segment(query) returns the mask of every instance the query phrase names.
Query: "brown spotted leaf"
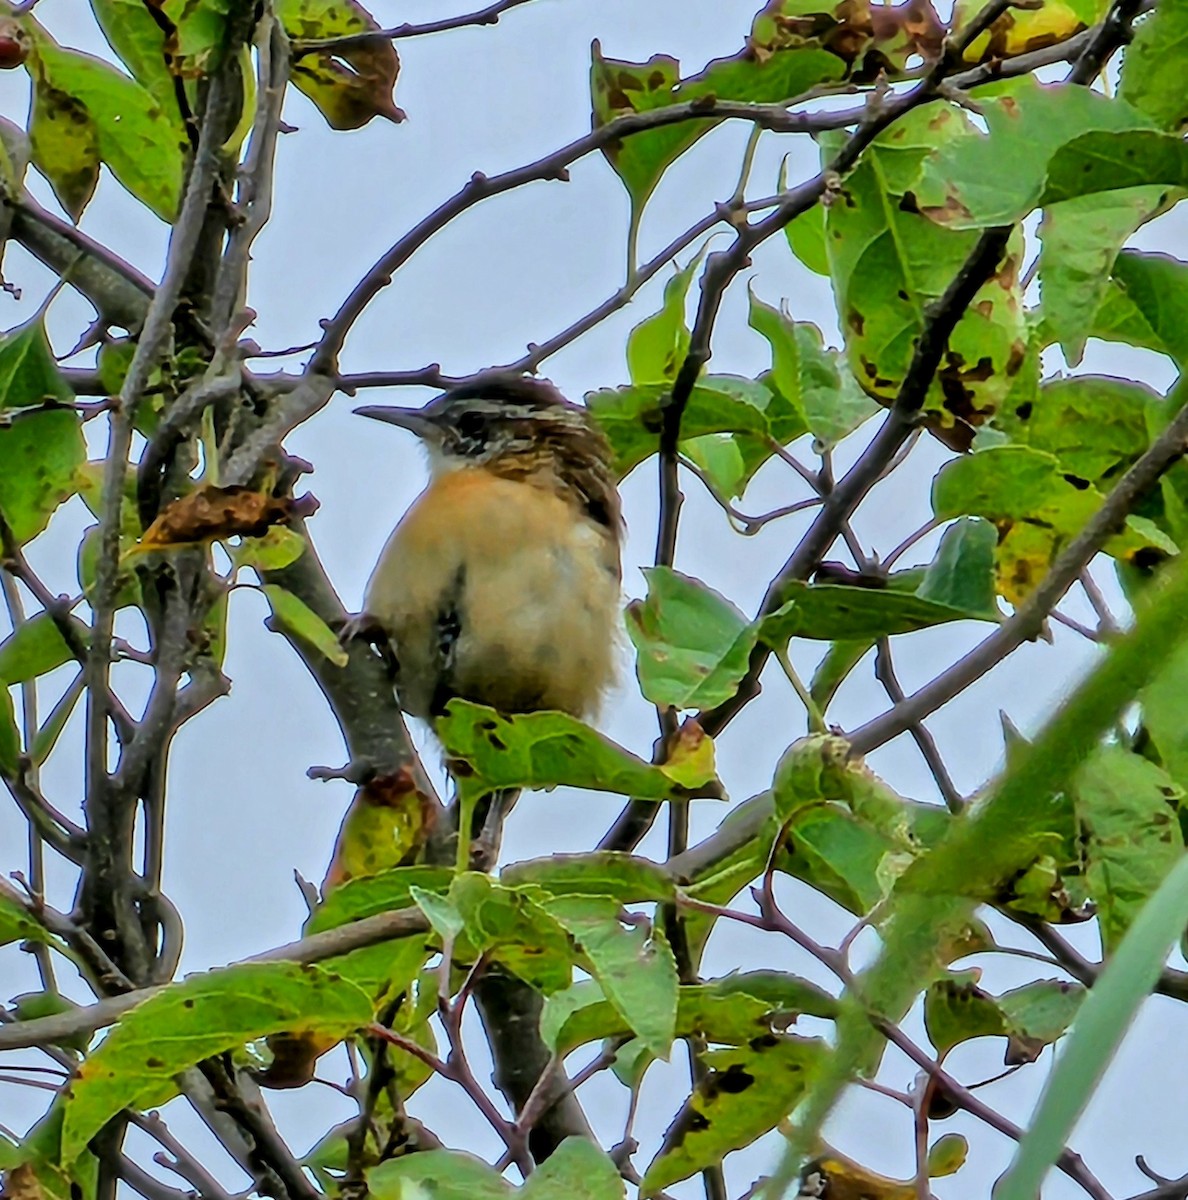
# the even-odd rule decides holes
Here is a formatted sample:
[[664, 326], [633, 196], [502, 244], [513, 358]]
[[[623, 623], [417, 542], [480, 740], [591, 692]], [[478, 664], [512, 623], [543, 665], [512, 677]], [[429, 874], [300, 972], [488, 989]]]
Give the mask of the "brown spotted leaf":
[[719, 1164], [727, 1153], [750, 1144], [784, 1120], [802, 1099], [827, 1051], [821, 1040], [766, 1033], [745, 1045], [712, 1051], [700, 1057], [707, 1072], [665, 1133], [663, 1147], [646, 1171], [640, 1190], [641, 1197], [648, 1197], [705, 1168]]
[[459, 789], [474, 795], [501, 788], [548, 789], [559, 786], [603, 791], [657, 801], [686, 800], [692, 795], [720, 795], [720, 784], [713, 774], [712, 763], [690, 759], [679, 783], [661, 768], [645, 762], [569, 715], [548, 711], [503, 716], [486, 707], [455, 698], [435, 724], [435, 731], [450, 761]]
[[412, 864], [430, 834], [435, 810], [434, 802], [418, 789], [412, 772], [406, 767], [394, 773], [375, 776], [358, 789], [340, 828], [330, 866], [323, 884], [324, 890], [332, 890], [353, 879], [360, 879]]
[[[907, 114], [874, 142], [844, 181], [826, 216], [826, 243], [840, 321], [853, 374], [865, 392], [884, 405], [894, 401], [908, 369], [931, 306], [943, 295], [967, 259], [977, 235], [940, 228], [920, 213], [914, 192], [930, 154], [977, 137], [964, 114], [952, 107], [932, 107]], [[973, 432], [998, 409], [1025, 360], [1027, 345], [1018, 276], [1021, 241], [1015, 238], [997, 270], [975, 296], [951, 336], [924, 405], [930, 427], [952, 448], [967, 449]], [[844, 140], [833, 134], [822, 137], [822, 158], [828, 162]]]
[[29, 132], [33, 163], [49, 182], [61, 206], [76, 222], [93, 195], [98, 182], [100, 166], [97, 130], [86, 106], [74, 96], [53, 86], [35, 64], [33, 98]]
[[[1090, 481], [1063, 469], [1063, 464], [1052, 454], [1023, 445], [999, 445], [948, 462], [933, 480], [932, 499], [935, 515], [943, 520], [962, 515], [980, 516], [994, 523], [1000, 533], [995, 555], [997, 593], [1017, 605], [1037, 586], [1061, 549], [1099, 509], [1105, 497]], [[1149, 520], [1131, 516], [1122, 531], [1105, 542], [1104, 551], [1117, 559], [1137, 564], [1157, 562], [1177, 551], [1174, 543]]]
[[[844, 78], [849, 63], [814, 38], [785, 40], [765, 17], [766, 10], [757, 17], [750, 36], [739, 54], [714, 60], [698, 73], [682, 77], [679, 60], [660, 53], [641, 63], [604, 57], [597, 41], [592, 47], [591, 92], [593, 124], [596, 129], [617, 117], [700, 100], [708, 113], [717, 100], [773, 103], [797, 96], [818, 84]], [[666, 168], [715, 125], [714, 120], [702, 117], [637, 134], [603, 150], [631, 197], [633, 220], [637, 223], [647, 201]], [[825, 22], [840, 23], [830, 15], [835, 7], [827, 1], [816, 6], [826, 11]], [[854, 0], [842, 0], [842, 8]]]
[[[1004, 59], [1055, 45], [1095, 24], [1104, 14], [1108, 5], [1096, 0], [1044, 0], [1037, 4], [1009, 8], [995, 19], [986, 31], [973, 40], [964, 52], [964, 61], [972, 64]], [[958, 33], [985, 7], [981, 0], [957, 0], [954, 12], [953, 27]]]
[[346, 130], [360, 128], [378, 115], [394, 122], [404, 121], [405, 113], [395, 105], [392, 96], [399, 69], [399, 58], [390, 38], [377, 38], [339, 48], [303, 49], [302, 44], [368, 33], [381, 28], [376, 21], [356, 0], [279, 0], [275, 9], [295, 47], [292, 69], [292, 82], [315, 103], [332, 129]]

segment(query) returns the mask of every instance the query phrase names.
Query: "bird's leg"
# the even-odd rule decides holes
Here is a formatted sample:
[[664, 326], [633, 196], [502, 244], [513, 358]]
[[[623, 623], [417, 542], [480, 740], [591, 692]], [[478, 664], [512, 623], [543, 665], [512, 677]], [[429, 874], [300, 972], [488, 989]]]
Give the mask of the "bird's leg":
[[393, 678], [398, 674], [398, 659], [393, 645], [385, 628], [374, 616], [364, 610], [342, 622], [337, 632], [339, 643], [348, 650], [353, 641], [363, 641], [372, 646], [384, 662]]

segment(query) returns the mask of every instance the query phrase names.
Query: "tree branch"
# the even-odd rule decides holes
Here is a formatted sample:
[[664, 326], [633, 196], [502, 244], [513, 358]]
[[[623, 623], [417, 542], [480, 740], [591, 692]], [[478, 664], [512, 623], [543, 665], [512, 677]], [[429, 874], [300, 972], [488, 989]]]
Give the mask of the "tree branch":
[[136, 333], [143, 323], [154, 289], [152, 282], [129, 264], [70, 224], [55, 217], [40, 206], [25, 192], [17, 200], [0, 195], [0, 204], [12, 210], [11, 237], [92, 303], [102, 322]]
[[[310, 936], [239, 961], [246, 963], [287, 962], [315, 964], [370, 945], [430, 932], [428, 921], [419, 909], [409, 908], [380, 914]], [[0, 1026], [0, 1051], [51, 1044], [112, 1025], [131, 1009], [163, 990], [165, 985], [157, 985], [106, 998], [88, 1006], [42, 1018]]]
[[1105, 541], [1122, 527], [1128, 515], [1159, 479], [1188, 449], [1188, 385], [1178, 385], [1175, 392], [1186, 400], [1170, 424], [1116, 485], [1093, 517], [1058, 557], [1035, 591], [1016, 609], [1015, 613], [962, 659], [890, 710], [848, 734], [855, 753], [865, 754], [894, 738], [955, 697], [1027, 641], [1038, 635], [1046, 618], [1100, 550]]
[[428, 35], [464, 27], [496, 24], [504, 13], [529, 1], [527, 0], [496, 0], [484, 8], [470, 13], [419, 24], [407, 23], [389, 28], [334, 38], [296, 42], [293, 49], [295, 59], [310, 53], [325, 51], [339, 51], [372, 45], [379, 40], [398, 40]]

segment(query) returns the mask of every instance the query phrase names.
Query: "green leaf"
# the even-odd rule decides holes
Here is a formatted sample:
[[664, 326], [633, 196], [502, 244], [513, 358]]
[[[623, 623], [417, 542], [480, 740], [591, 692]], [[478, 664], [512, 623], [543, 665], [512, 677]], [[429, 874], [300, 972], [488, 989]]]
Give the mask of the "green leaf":
[[1168, 955], [1188, 920], [1188, 858], [1182, 857], [1141, 912], [1083, 1003], [1068, 1041], [1049, 1076], [1033, 1119], [1008, 1172], [996, 1186], [997, 1200], [1029, 1200], [1038, 1194], [1045, 1174], [1062, 1151], [1084, 1107], [1097, 1091], [1097, 1086], [1139, 1008], [1153, 988]]
[[[9, 1003], [10, 1010], [18, 1021], [30, 1021], [65, 1013], [75, 1012], [81, 1007], [57, 992], [44, 990], [20, 994], [13, 997]], [[83, 1055], [86, 1051], [92, 1038], [91, 1032], [83, 1032], [57, 1040], [55, 1044]]]
[[78, 701], [85, 690], [83, 672], [80, 671], [62, 695], [36, 734], [29, 755], [34, 764], [40, 765], [48, 759]]
[[787, 586], [782, 594], [788, 597], [778, 610], [762, 621], [760, 639], [774, 647], [784, 647], [792, 637], [822, 640], [866, 640], [906, 633], [951, 621], [970, 619], [992, 619], [985, 610], [974, 613], [913, 594], [884, 589], [872, 589], [842, 585], [793, 583]]
[[[1104, 495], [1082, 478], [1064, 470], [1054, 455], [1022, 445], [1000, 445], [977, 451], [946, 464], [932, 480], [932, 505], [939, 520], [963, 514], [985, 517], [999, 528], [999, 540], [996, 550], [997, 586], [1000, 594], [1016, 605], [1021, 602], [1041, 579], [1064, 544], [1077, 534], [1103, 503]], [[1127, 562], [1155, 551], [1156, 561], [1176, 552], [1176, 544], [1151, 522], [1131, 516], [1122, 532], [1108, 540], [1103, 549], [1108, 554]]]
[[[124, 187], [165, 221], [172, 221], [180, 199], [183, 165], [189, 147], [179, 121], [171, 118], [148, 90], [98, 58], [59, 46], [46, 35], [39, 37], [29, 63], [38, 93], [44, 87], [68, 97], [74, 118], [82, 117], [92, 125], [98, 155]], [[34, 163], [42, 170], [43, 160], [34, 138]]]
[[629, 376], [632, 384], [672, 383], [688, 350], [690, 334], [685, 321], [685, 307], [689, 286], [701, 260], [700, 253], [686, 267], [677, 270], [665, 286], [662, 307], [658, 312], [634, 327], [628, 335], [626, 353]]
[[1008, 445], [988, 448], [947, 463], [933, 479], [932, 501], [935, 517], [943, 520], [966, 514], [979, 515], [991, 520], [1019, 520], [1027, 518], [1051, 502], [1062, 481], [1059, 464], [1053, 455], [1023, 446]]
[[[176, 68], [188, 79], [196, 79], [211, 72], [222, 49], [226, 35], [227, 20], [232, 7], [232, 0], [165, 0], [164, 11], [175, 23], [177, 30], [177, 51]], [[250, 76], [245, 80], [246, 100], [250, 110], [254, 95]], [[239, 142], [231, 142], [237, 148]]]
[[810, 430], [803, 394], [805, 380], [802, 376], [802, 340], [812, 341], [810, 329], [817, 334], [819, 349], [821, 336], [815, 326], [800, 326], [783, 312], [759, 300], [753, 291], [748, 291], [748, 325], [768, 341], [771, 354], [770, 382], [775, 386], [780, 402], [778, 429], [772, 427], [772, 436], [785, 445]]
[[646, 1172], [640, 1188], [640, 1197], [648, 1197], [700, 1170], [720, 1163], [727, 1153], [748, 1145], [780, 1123], [802, 1100], [827, 1052], [824, 1043], [817, 1040], [771, 1034], [753, 1039], [747, 1046], [710, 1051], [701, 1058], [706, 1074], [666, 1132], [663, 1147]]
[[264, 964], [243, 964], [197, 975], [163, 989], [127, 1013], [77, 1071], [66, 1106], [62, 1138], [63, 1159], [71, 1162], [111, 1117], [125, 1107], [148, 1108], [160, 1105], [178, 1092], [174, 1076], [205, 1059], [271, 1033], [315, 1033], [339, 1039], [367, 1025], [372, 1019], [372, 1003], [364, 991], [329, 971], [310, 966], [280, 962]]
[[[1148, 411], [1162, 399], [1142, 384], [1104, 376], [1082, 376], [1053, 380], [1044, 384], [1029, 402], [1012, 412], [1003, 411], [994, 424], [1009, 434], [1012, 442], [1052, 454], [1058, 461], [1060, 469], [1084, 480], [1106, 488], [1146, 450], [1150, 439], [1147, 424]], [[1013, 461], [1008, 455], [999, 461]]]
[[1079, 363], [1096, 315], [1110, 285], [1110, 271], [1118, 252], [1134, 232], [1160, 210], [1168, 200], [1165, 187], [1148, 185], [1075, 198], [1049, 207], [1040, 226], [1041, 249], [1039, 271], [1044, 318], [1051, 333], [1060, 344], [1070, 366]]
[[562, 1142], [546, 1161], [538, 1166], [518, 1192], [522, 1200], [622, 1200], [625, 1196], [625, 1183], [615, 1164], [605, 1152], [586, 1138], [571, 1136]]
[[929, 1149], [927, 1164], [929, 1178], [936, 1178], [948, 1176], [957, 1173], [965, 1163], [968, 1156], [969, 1144], [962, 1135], [954, 1133], [943, 1134]]
[[97, 1195], [98, 1159], [87, 1150], [72, 1163], [65, 1163], [61, 1150], [64, 1104], [61, 1097], [56, 1097], [48, 1111], [26, 1134], [19, 1147], [20, 1160], [32, 1168], [31, 1193], [38, 1189], [45, 1200], [95, 1200]]
[[68, 403], [74, 400], [74, 394], [58, 370], [41, 318], [37, 317], [25, 324], [6, 332], [0, 340], [0, 410], [20, 408], [55, 400]]
[[[100, 550], [101, 538], [100, 525], [89, 526], [84, 532], [78, 546], [76, 561], [77, 578], [84, 596], [90, 601], [94, 599], [97, 567]], [[138, 577], [126, 562], [122, 561], [117, 570], [117, 583], [118, 589], [115, 601], [116, 609], [142, 606], [143, 599]], [[135, 543], [135, 539], [121, 533], [120, 546], [122, 555]]]
[[[31, 941], [43, 943], [49, 943], [53, 940], [48, 932], [17, 902], [0, 893], [0, 945], [5, 945], [17, 941]], [[0, 696], [6, 696], [6, 692], [0, 691]], [[0, 699], [0, 711], [4, 702]]]
[[742, 496], [753, 472], [749, 469], [739, 445], [739, 439], [732, 434], [718, 433], [683, 440], [680, 444], [680, 452], [699, 467], [710, 487], [720, 499], [728, 501]]
[[1040, 980], [997, 996], [986, 993], [967, 978], [948, 976], [933, 983], [925, 994], [924, 1017], [929, 1039], [942, 1056], [958, 1044], [980, 1037], [1003, 1037], [1008, 1039], [1005, 1063], [1012, 1065], [1034, 1061], [1045, 1046], [1052, 1044], [1066, 1032], [1084, 998], [1085, 990], [1081, 985], [1055, 980]]
[[[14, 197], [21, 195], [31, 157], [31, 147], [29, 137], [24, 128], [0, 116], [0, 195]], [[13, 208], [7, 208], [0, 216], [0, 262], [2, 260], [15, 214]]]
[[76, 491], [75, 469], [83, 460], [85, 452], [78, 416], [71, 412], [45, 411], [15, 420], [9, 427], [0, 427], [0, 508], [19, 546], [43, 532], [55, 510]]
[[[342, 130], [361, 128], [377, 115], [399, 123], [405, 116], [395, 105], [392, 95], [400, 63], [392, 41], [381, 38], [348, 48], [304, 52], [297, 46], [291, 69], [293, 84], [313, 101], [332, 128]], [[356, 0], [278, 0], [275, 10], [290, 38], [297, 42], [337, 38], [373, 31], [381, 27]]]
[[[42, 612], [25, 622], [11, 635], [0, 643], [0, 684], [24, 683], [47, 673], [68, 662], [74, 661], [74, 656], [63, 637], [57, 624], [49, 613]], [[70, 616], [68, 619], [83, 641], [87, 640], [88, 628], [79, 619]]]
[[1086, 990], [1082, 985], [1059, 980], [1038, 980], [1006, 992], [997, 997], [998, 1004], [1005, 1016], [1013, 1041], [1041, 1046], [1053, 1043], [1063, 1036], [1072, 1023], [1086, 995]]
[[656, 801], [688, 798], [689, 790], [713, 781], [712, 762], [696, 783], [677, 784], [663, 768], [649, 765], [575, 719], [559, 712], [538, 712], [505, 717], [488, 708], [461, 700], [452, 700], [434, 728], [447, 756], [468, 763], [475, 774], [459, 774], [459, 785], [474, 795], [502, 788], [526, 788], [545, 789], [562, 786], [599, 790]]
[[1136, 129], [1123, 132], [1099, 132], [1087, 133], [1060, 147], [1052, 157], [1039, 203], [1045, 206], [1080, 196], [1156, 184], [1172, 189], [1188, 188], [1188, 146], [1176, 135]]
[[965, 978], [946, 977], [934, 982], [925, 993], [924, 1020], [929, 1039], [941, 1057], [956, 1045], [981, 1037], [1006, 1036], [1005, 1017], [990, 995]]
[[1112, 290], [1107, 293], [1093, 325], [1092, 336], [1123, 341], [1167, 354], [1178, 364], [1188, 363], [1188, 264], [1168, 255], [1123, 250], [1113, 263]]
[[1163, 128], [1175, 131], [1188, 119], [1188, 97], [1185, 93], [1183, 72], [1188, 45], [1188, 5], [1182, 0], [1165, 0], [1157, 9], [1135, 23], [1133, 39], [1125, 50], [1119, 82], [1120, 97], [1149, 116]]
[[[610, 442], [614, 452], [616, 473], [622, 478], [636, 466], [657, 452], [662, 421], [662, 405], [671, 390], [668, 384], [651, 384], [596, 391], [586, 397], [587, 406]], [[711, 433], [741, 432], [765, 439], [771, 435], [765, 409], [772, 401], [772, 392], [754, 381], [718, 376], [706, 376], [693, 390], [682, 416], [681, 438], [691, 438]]]
[[1183, 700], [1188, 693], [1188, 644], [1170, 648], [1160, 669], [1141, 694], [1142, 723], [1152, 742], [1160, 763], [1180, 787], [1188, 787], [1188, 709]]
[[864, 916], [887, 897], [897, 878], [924, 848], [937, 840], [948, 827], [949, 819], [944, 809], [905, 801], [860, 763], [851, 759], [848, 743], [837, 735], [814, 735], [794, 743], [778, 763], [772, 790], [774, 818], [769, 837], [782, 832], [783, 848], [776, 857], [776, 868], [805, 881], [856, 915]]
[[[784, 228], [789, 247], [800, 262], [815, 274], [828, 277], [830, 273], [826, 235], [826, 210], [822, 204], [816, 204], [794, 217]], [[786, 189], [786, 170], [782, 169], [778, 191]]]
[[[467, 963], [483, 953], [546, 995], [571, 985], [574, 953], [566, 932], [545, 907], [546, 895], [533, 887], [513, 889], [497, 884], [478, 872], [464, 872], [456, 877], [447, 899], [462, 920], [461, 935], [455, 945], [455, 960]], [[446, 915], [441, 898], [433, 897], [429, 906], [426, 895], [418, 891], [417, 898], [432, 922], [441, 919], [453, 929], [453, 918]]]
[[[1058, 160], [1072, 142], [1091, 131], [1107, 131], [1105, 141], [1123, 143], [1132, 131], [1150, 127], [1150, 119], [1123, 102], [1108, 99], [1091, 89], [1071, 84], [1040, 86], [1030, 79], [1009, 85], [1003, 96], [980, 103], [990, 136], [974, 136], [952, 141], [925, 165], [916, 194], [921, 210], [935, 221], [953, 229], [969, 229], [1014, 223], [1036, 207], [1107, 188], [1074, 186], [1062, 194], [1052, 194], [1050, 185]], [[1155, 180], [1137, 179], [1133, 183], [1149, 183]]]
[[[721, 100], [744, 100], [758, 103], [786, 101], [817, 84], [842, 77], [847, 68], [840, 58], [806, 39], [777, 41], [783, 31], [765, 27], [760, 13], [747, 48], [735, 57], [714, 60], [701, 73], [682, 79], [679, 61], [659, 53], [642, 63], [603, 57], [598, 41], [593, 44], [590, 84], [593, 126], [599, 128], [619, 116], [648, 111], [711, 96]], [[713, 120], [697, 119], [649, 130], [604, 147], [603, 152], [627, 190], [631, 200], [633, 229], [637, 228], [642, 211], [666, 168], [717, 124]]]
[[15, 778], [20, 771], [21, 736], [16, 723], [12, 698], [6, 686], [0, 686], [0, 774], [9, 778]]
[[[742, 839], [737, 849], [708, 868], [697, 872], [683, 890], [691, 899], [718, 906], [727, 905], [744, 887], [762, 874], [767, 864], [774, 835], [774, 823], [769, 819], [773, 808], [769, 791], [731, 809], [719, 827], [727, 837], [734, 822], [749, 818], [757, 807], [763, 815], [749, 827], [754, 833]], [[713, 914], [691, 910], [685, 914], [684, 923], [691, 961], [697, 964], [718, 918]]]
[[[932, 154], [980, 140], [958, 108], [932, 107], [909, 112], [875, 140], [842, 183], [838, 201], [829, 206], [826, 218], [829, 259], [840, 323], [853, 376], [867, 393], [886, 405], [894, 401], [908, 370], [931, 307], [945, 292], [971, 252], [976, 235], [942, 228], [921, 213], [917, 198], [920, 176]], [[945, 428], [964, 421], [966, 436], [1001, 405], [1026, 357], [1026, 333], [1017, 271], [1023, 242], [1015, 236], [999, 269], [979, 290], [955, 328], [923, 406]], [[822, 160], [827, 161], [845, 142], [841, 132], [822, 135]]]
[[673, 881], [663, 866], [627, 853], [610, 851], [594, 851], [580, 854], [555, 854], [547, 857], [513, 863], [500, 872], [500, 882], [507, 886], [518, 887], [528, 884], [534, 885], [555, 896], [609, 896], [621, 903], [672, 902], [677, 892]]
[[[410, 987], [435, 952], [432, 939], [426, 934], [373, 944], [332, 958], [320, 964], [323, 969], [361, 988], [371, 1000], [373, 1016], [380, 1016], [403, 992], [407, 996]], [[411, 1068], [407, 1053], [392, 1046], [390, 1053], [393, 1065], [406, 1072]], [[406, 1021], [407, 1002], [401, 1004], [393, 1028], [411, 1035], [414, 1029]]]
[[1184, 853], [1184, 840], [1178, 815], [1185, 793], [1165, 771], [1138, 755], [1117, 746], [1103, 747], [1079, 769], [1072, 785], [1090, 893], [1096, 905], [1102, 941], [1107, 951], [1115, 948], [1140, 911]]
[[336, 635], [323, 620], [300, 599], [279, 585], [273, 584], [263, 584], [260, 588], [267, 597], [277, 622], [309, 644], [337, 667], [345, 667], [349, 656]]
[[643, 1044], [658, 1057], [667, 1058], [675, 1032], [678, 980], [675, 959], [661, 932], [639, 917], [627, 914], [616, 900], [602, 896], [558, 896], [542, 901], [542, 907], [573, 937], [588, 961], [589, 969], [605, 995]]
[[969, 617], [997, 621], [1000, 616], [995, 599], [994, 576], [994, 555], [998, 534], [990, 522], [969, 517], [956, 520], [945, 531], [934, 557], [915, 593], [919, 598], [963, 612]]
[[72, 401], [73, 394], [58, 372], [40, 319], [36, 319], [0, 337], [0, 511], [7, 521], [19, 546], [43, 531], [56, 508], [77, 490], [75, 473], [86, 454], [78, 415], [68, 411], [44, 411], [20, 416], [19, 409], [51, 400]]
[[869, 639], [851, 639], [833, 642], [819, 663], [810, 681], [810, 695], [823, 714], [827, 709], [838, 689], [844, 681], [874, 647], [874, 641]]
[[179, 118], [175, 80], [194, 82], [209, 73], [214, 55], [222, 45], [229, 0], [166, 0], [158, 5], [162, 14], [177, 30], [168, 47], [170, 60], [167, 64], [165, 32], [140, 0], [90, 0], [91, 7], [106, 39], [137, 81], [150, 92], [171, 119]]
[[414, 903], [413, 890], [445, 893], [454, 874], [449, 869], [429, 866], [408, 866], [393, 869], [371, 876], [351, 879], [330, 891], [311, 915], [304, 928], [305, 935], [337, 927], [370, 916], [408, 907]]
[[[745, 1045], [753, 1039], [783, 1029], [803, 1013], [828, 1019], [836, 1013], [837, 1001], [822, 989], [796, 976], [773, 971], [734, 973], [702, 984], [684, 985], [679, 988], [675, 1032], [678, 1037], [697, 1036], [712, 1044]], [[629, 1037], [631, 1029], [593, 980], [583, 980], [545, 999], [540, 1024], [541, 1035], [550, 1049], [564, 1057], [583, 1044], [604, 1039]]]
[[663, 566], [643, 570], [649, 586], [646, 600], [630, 602], [625, 613], [628, 632], [637, 652], [636, 671], [644, 696], [654, 703], [684, 709], [710, 708], [733, 695], [747, 668], [757, 631], [729, 601], [696, 580]]
[[448, 898], [426, 890], [420, 886], [412, 885], [409, 889], [410, 898], [425, 915], [435, 932], [446, 942], [459, 936], [465, 927], [466, 921], [453, 902]]
[[151, 93], [167, 114], [177, 113], [173, 77], [165, 61], [165, 34], [140, 0], [90, 0], [92, 10], [105, 38], [136, 80]]
[[[835, 1050], [798, 1117], [779, 1176], [788, 1179], [856, 1070], [864, 1069], [881, 1051], [881, 1039], [871, 1029], [865, 1004], [875, 1003], [889, 1019], [898, 1020], [908, 1011], [936, 956], [938, 943], [968, 923], [977, 903], [992, 898], [1015, 873], [1032, 861], [1060, 807], [1055, 798], [1098, 746], [1101, 738], [1154, 675], [1171, 648], [1188, 639], [1188, 565], [1175, 560], [1165, 569], [1162, 589], [1153, 590], [1138, 613], [1135, 628], [1113, 643], [1032, 744], [1016, 748], [1015, 759], [1001, 780], [965, 819], [948, 822], [948, 835], [926, 855], [919, 856], [899, 878], [890, 905], [891, 921], [883, 927], [883, 952], [863, 976], [863, 1006], [848, 998], [839, 1019]], [[1057, 1154], [1081, 1105], [1093, 1092], [1098, 1067], [1108, 1059], [1114, 1034], [1121, 1032], [1141, 998], [1150, 990], [1166, 955], [1188, 919], [1188, 861], [1184, 859], [1133, 927], [1106, 975], [1097, 981], [1078, 1019], [1072, 1044], [1067, 1045], [1050, 1081], [1055, 1104], [1064, 1106], [1059, 1133], [1044, 1147]], [[1117, 1003], [1119, 985], [1134, 994], [1115, 1026], [1105, 1029], [1087, 1015], [1097, 1005], [1107, 978], [1111, 1008]], [[1031, 1200], [1038, 1192], [1040, 1174], [1051, 1158], [1044, 1158], [1012, 1194], [1012, 1200]], [[1071, 1059], [1084, 1065], [1086, 1045], [1098, 1059], [1090, 1071], [1070, 1079], [1067, 1066]], [[1158, 946], [1149, 934], [1154, 923], [1159, 923]], [[1143, 945], [1142, 955], [1126, 952], [1133, 944]]]
[[421, 1200], [430, 1196], [435, 1200], [509, 1200], [515, 1194], [512, 1186], [491, 1167], [477, 1158], [459, 1151], [431, 1150], [392, 1159], [366, 1171], [367, 1189], [376, 1200]]
[[807, 430], [825, 448], [834, 446], [876, 412], [878, 407], [857, 385], [850, 370], [834, 350], [825, 350], [820, 330], [811, 323], [794, 321], [784, 313], [761, 301], [751, 292], [748, 324], [768, 341], [772, 356], [771, 381], [778, 390], [781, 405], [774, 403], [767, 409], [773, 438], [785, 445]]
[[235, 568], [247, 566], [260, 571], [281, 570], [299, 559], [306, 549], [305, 539], [289, 527], [277, 525], [271, 528], [262, 537], [242, 538], [232, 557]]

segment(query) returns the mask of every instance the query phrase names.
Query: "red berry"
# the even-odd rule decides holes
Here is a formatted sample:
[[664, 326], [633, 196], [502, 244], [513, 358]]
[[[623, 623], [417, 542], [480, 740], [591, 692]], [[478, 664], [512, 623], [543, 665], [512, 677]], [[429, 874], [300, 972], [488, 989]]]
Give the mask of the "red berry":
[[19, 23], [11, 20], [0, 20], [0, 70], [14, 69], [24, 64], [29, 54], [30, 44], [28, 36]]

